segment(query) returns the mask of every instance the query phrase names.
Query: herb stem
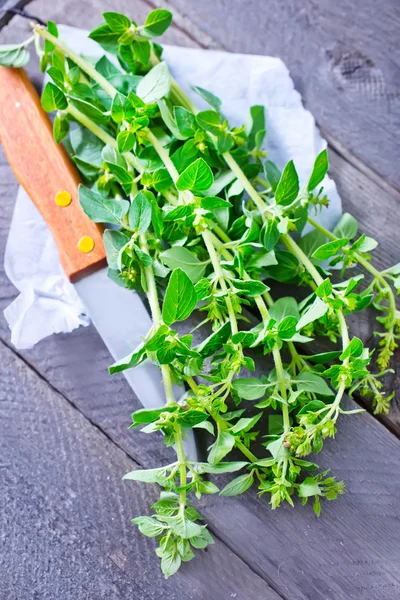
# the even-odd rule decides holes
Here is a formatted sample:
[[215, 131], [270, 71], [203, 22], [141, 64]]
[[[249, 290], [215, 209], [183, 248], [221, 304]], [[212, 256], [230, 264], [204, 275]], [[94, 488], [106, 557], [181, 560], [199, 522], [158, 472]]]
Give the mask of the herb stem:
[[259, 195], [257, 191], [250, 182], [238, 164], [229, 152], [223, 153], [223, 157], [230, 169], [236, 176], [238, 180], [242, 183], [243, 187], [254, 202], [260, 211], [263, 220], [265, 220], [265, 214], [267, 210], [267, 207], [264, 202]]
[[258, 461], [258, 459], [243, 443], [239, 440], [235, 440], [235, 445], [249, 461], [253, 463]]
[[[162, 318], [159, 304], [155, 278], [152, 266], [144, 267], [146, 280], [148, 288], [147, 295], [150, 307], [153, 323], [157, 330], [162, 324]], [[168, 365], [160, 365], [163, 381], [164, 388], [168, 405], [175, 405], [176, 403], [173, 390], [171, 373]], [[141, 234], [140, 239], [140, 246], [142, 250], [148, 254], [149, 252], [146, 236]]]
[[215, 273], [225, 297], [225, 301], [231, 325], [232, 335], [238, 333], [238, 328], [236, 316], [225, 280], [223, 271], [213, 243], [213, 238], [211, 233], [209, 230], [205, 230], [202, 234], [203, 239], [210, 257]]
[[323, 283], [323, 279], [316, 268], [307, 256], [293, 239], [287, 234], [283, 234], [280, 238], [289, 251], [293, 254], [306, 269], [312, 277], [317, 286], [321, 285]]
[[[182, 435], [182, 431], [180, 426], [177, 423], [175, 426], [175, 446], [179, 464], [180, 478], [180, 487], [183, 488], [185, 487], [187, 482], [186, 471], [186, 460], [184, 452]], [[180, 492], [180, 508], [184, 517], [184, 512], [186, 505], [186, 490], [182, 489]]]
[[[148, 288], [147, 296], [150, 306], [152, 318], [154, 325], [157, 329], [162, 325], [162, 317], [159, 304], [156, 283], [152, 265], [145, 268], [145, 275]], [[174, 433], [175, 447], [179, 464], [180, 476], [180, 487], [183, 488], [186, 486], [186, 460], [184, 451], [181, 427], [176, 422], [174, 425]], [[169, 366], [165, 364], [160, 366], [167, 401], [167, 405], [176, 405], [172, 384], [171, 372]], [[141, 250], [149, 255], [149, 250], [145, 233], [139, 237]], [[180, 507], [183, 517], [186, 504], [186, 489], [180, 490]]]
[[116, 88], [109, 83], [106, 78], [101, 75], [95, 68], [95, 67], [78, 54], [73, 51], [58, 38], [49, 33], [43, 26], [34, 23], [33, 28], [36, 33], [56, 46], [63, 53], [76, 63], [79, 67], [97, 83], [113, 98], [117, 92]]

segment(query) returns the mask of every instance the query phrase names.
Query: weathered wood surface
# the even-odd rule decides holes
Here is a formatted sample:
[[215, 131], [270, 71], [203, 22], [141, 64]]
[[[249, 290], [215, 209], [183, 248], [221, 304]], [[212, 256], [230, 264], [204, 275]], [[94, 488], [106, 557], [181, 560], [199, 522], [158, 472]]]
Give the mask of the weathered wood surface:
[[397, 0], [391, 0], [354, 2], [350, 0], [289, 0], [283, 1], [243, 0], [170, 0], [170, 4], [196, 24], [198, 28], [227, 50], [246, 53], [277, 55], [285, 61], [306, 104], [320, 125], [334, 138], [368, 166], [400, 190], [400, 175], [395, 158], [399, 152], [398, 133], [400, 126], [400, 46], [398, 42], [400, 23], [400, 12]]
[[[6, 392], [5, 398], [21, 411], [18, 418], [11, 412], [17, 424], [14, 429], [8, 424], [10, 442], [0, 459], [8, 468], [9, 489], [2, 499], [1, 517], [6, 519], [4, 539], [15, 539], [14, 548], [6, 553], [7, 593], [23, 599], [33, 597], [22, 586], [36, 577], [43, 580], [38, 598], [83, 596], [77, 587], [81, 584], [87, 598], [110, 597], [176, 597], [190, 598], [206, 582], [202, 598], [224, 598], [224, 584], [213, 586], [209, 553], [193, 562], [180, 576], [165, 583], [158, 575], [151, 541], [143, 542], [128, 518], [146, 510], [153, 496], [149, 488], [119, 482], [120, 474], [132, 468], [128, 455], [142, 466], [155, 466], [166, 460], [167, 452], [157, 437], [126, 431], [129, 414], [139, 405], [122, 376], [109, 377], [106, 372], [109, 356], [93, 327], [45, 340], [33, 350], [23, 353], [23, 360], [30, 362], [42, 381], [7, 350], [3, 348], [5, 373], [12, 372], [14, 392]], [[321, 460], [348, 483], [348, 494], [326, 507], [322, 519], [316, 520], [310, 508], [270, 512], [265, 499], [254, 499], [250, 493], [238, 499], [207, 498], [200, 507], [213, 529], [232, 552], [227, 573], [236, 589], [228, 588], [232, 598], [339, 599], [395, 600], [400, 594], [398, 563], [400, 556], [399, 544], [398, 465], [400, 454], [398, 441], [370, 415], [343, 418], [337, 440], [328, 443]], [[392, 217], [398, 207], [396, 194], [371, 181], [363, 172], [337, 154], [331, 154], [332, 174], [337, 180], [346, 206], [360, 218], [362, 229], [375, 235], [383, 226], [366, 207], [388, 206], [386, 221], [388, 243], [378, 235], [381, 246], [378, 260], [396, 260], [396, 235]], [[34, 14], [85, 27], [93, 26], [107, 3], [93, 0], [86, 4], [70, 2], [67, 9], [61, 3], [31, 2], [28, 9]], [[0, 245], [4, 247], [16, 191], [12, 175], [2, 156], [0, 163]], [[190, 30], [190, 37], [181, 30], [172, 30], [167, 41], [192, 46], [198, 31], [186, 20], [177, 18], [181, 26]], [[15, 295], [15, 291], [0, 268], [0, 308], [4, 308]], [[16, 18], [0, 35], [0, 42], [10, 41], [27, 26]], [[77, 495], [79, 509], [64, 507], [68, 496], [64, 479]], [[122, 583], [110, 562], [125, 566], [130, 580]], [[139, 21], [149, 8], [145, 3], [135, 2], [135, 13]], [[10, 336], [3, 318], [0, 319], [0, 338], [7, 343]], [[220, 544], [219, 549], [221, 570], [225, 573], [226, 547]], [[127, 2], [113, 2], [113, 9], [134, 12]], [[64, 524], [53, 533], [53, 513]], [[66, 415], [53, 419], [53, 403]], [[145, 568], [150, 572], [142, 587], [134, 589], [132, 579], [141, 587]], [[371, 331], [368, 319], [360, 325], [368, 336]], [[52, 410], [46, 411], [45, 402], [36, 398], [43, 393]], [[70, 523], [76, 545], [63, 532], [70, 530]], [[39, 443], [35, 432], [43, 432], [44, 442]], [[41, 422], [47, 417], [51, 424], [47, 430]], [[109, 440], [92, 430], [96, 427], [105, 433]], [[74, 405], [87, 419], [75, 412], [68, 404]], [[96, 498], [88, 498], [97, 484]], [[92, 477], [82, 457], [94, 470]], [[70, 423], [84, 423], [82, 430]], [[19, 575], [11, 575], [18, 563]], [[6, 387], [11, 380], [2, 376]], [[255, 574], [247, 578], [249, 567]], [[211, 40], [201, 38], [204, 46]]]

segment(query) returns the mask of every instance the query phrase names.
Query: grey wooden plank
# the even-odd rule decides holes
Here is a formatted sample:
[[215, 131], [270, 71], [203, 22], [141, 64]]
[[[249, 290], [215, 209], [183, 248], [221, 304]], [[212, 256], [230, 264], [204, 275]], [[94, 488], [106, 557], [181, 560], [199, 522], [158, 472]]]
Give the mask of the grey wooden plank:
[[333, 2], [326, 0], [294, 0], [278, 1], [249, 0], [245, 3], [240, 0], [202, 0], [170, 0], [169, 3], [227, 50], [246, 53], [277, 55], [285, 61], [306, 104], [321, 126], [356, 156], [399, 189], [400, 176], [394, 159], [399, 150], [398, 138], [400, 126], [400, 48], [398, 42], [400, 16], [397, 0], [387, 0], [377, 3], [373, 0], [358, 1], [340, 0]]
[[154, 552], [154, 540], [144, 537], [129, 523], [129, 518], [146, 512], [157, 497], [155, 486], [142, 485], [134, 486], [120, 480], [123, 474], [138, 467], [133, 461], [10, 350], [0, 343], [0, 359], [3, 369], [0, 385], [0, 417], [2, 428], [0, 443], [0, 483], [2, 487], [0, 503], [2, 600], [72, 598], [76, 597], [96, 600], [100, 598], [175, 599], [216, 599], [247, 598], [247, 590], [251, 590], [252, 598], [263, 600], [279, 600], [280, 596], [272, 590], [264, 580], [255, 574], [219, 540], [206, 551], [201, 552], [174, 577], [166, 581], [159, 570]]

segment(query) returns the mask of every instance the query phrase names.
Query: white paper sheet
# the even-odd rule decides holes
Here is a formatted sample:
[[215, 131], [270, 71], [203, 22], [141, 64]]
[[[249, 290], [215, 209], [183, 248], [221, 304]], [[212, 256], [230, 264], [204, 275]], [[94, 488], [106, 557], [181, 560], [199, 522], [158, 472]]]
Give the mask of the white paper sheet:
[[[311, 171], [315, 157], [327, 145], [316, 128], [313, 116], [303, 107], [300, 95], [295, 89], [287, 68], [280, 59], [272, 57], [234, 54], [169, 46], [164, 46], [164, 56], [173, 75], [199, 106], [208, 107], [189, 87], [196, 85], [211, 91], [223, 101], [223, 113], [233, 125], [240, 125], [245, 119], [252, 104], [263, 104], [266, 109], [267, 142], [266, 147], [269, 158], [281, 168], [293, 158], [301, 183], [305, 182]], [[54, 240], [41, 216], [24, 191], [19, 189], [5, 253], [5, 273], [21, 293], [3, 312], [11, 330], [11, 341], [19, 349], [29, 348], [51, 333], [68, 332], [81, 325], [88, 325], [89, 319], [75, 289], [69, 282], [61, 269]], [[76, 51], [99, 58], [103, 53], [96, 43], [87, 38], [87, 32], [66, 26], [60, 26], [60, 36]], [[319, 222], [332, 229], [341, 216], [341, 201], [333, 181], [326, 177], [323, 184], [331, 205], [319, 215]]]

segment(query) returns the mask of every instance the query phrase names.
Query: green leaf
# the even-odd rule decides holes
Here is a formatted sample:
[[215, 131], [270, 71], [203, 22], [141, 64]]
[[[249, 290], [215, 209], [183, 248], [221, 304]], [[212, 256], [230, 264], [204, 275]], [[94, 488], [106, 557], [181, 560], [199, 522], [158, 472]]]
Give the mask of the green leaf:
[[298, 416], [301, 415], [308, 413], [316, 412], [320, 410], [320, 409], [324, 409], [328, 406], [323, 402], [319, 400], [314, 400], [304, 405], [301, 409], [297, 414]]
[[130, 102], [127, 97], [117, 92], [114, 97], [111, 108], [111, 117], [115, 123], [120, 123], [125, 120], [129, 121], [134, 117], [136, 112], [135, 109]]
[[323, 149], [316, 158], [314, 163], [313, 170], [308, 183], [307, 189], [310, 191], [314, 190], [322, 181], [327, 173], [329, 164], [327, 150]]
[[263, 226], [261, 233], [260, 240], [267, 251], [271, 251], [276, 245], [279, 239], [280, 234], [276, 220], [268, 220]]
[[174, 117], [171, 112], [165, 100], [161, 99], [162, 100], [158, 100], [158, 106], [160, 110], [161, 117], [165, 124], [172, 134], [176, 139], [183, 140], [187, 138], [181, 135], [178, 127]]
[[167, 189], [171, 186], [173, 182], [171, 176], [166, 168], [161, 168], [152, 173], [152, 185], [156, 191], [161, 192]]
[[211, 447], [208, 457], [208, 461], [212, 466], [220, 462], [232, 449], [235, 443], [235, 437], [229, 433], [224, 431], [219, 433], [217, 439]]
[[130, 28], [131, 22], [129, 18], [122, 14], [115, 12], [104, 12], [103, 15], [104, 18], [111, 31], [119, 34], [123, 33]]
[[19, 68], [27, 64], [30, 58], [30, 54], [26, 47], [26, 46], [18, 44], [19, 45], [5, 45], [0, 45], [0, 66]]
[[217, 351], [221, 349], [224, 343], [228, 340], [231, 333], [231, 326], [229, 322], [227, 322], [214, 332], [199, 345], [195, 348], [201, 354], [203, 358], [207, 358], [213, 355]]
[[249, 145], [252, 150], [256, 144], [255, 139], [257, 132], [265, 130], [265, 109], [263, 105], [255, 105], [250, 107], [250, 115], [245, 127], [245, 130], [248, 136], [249, 141]]
[[277, 204], [286, 206], [291, 204], [296, 199], [299, 192], [299, 179], [293, 162], [291, 159], [286, 165], [282, 174], [275, 192], [275, 198]]
[[95, 66], [96, 70], [104, 77], [108, 79], [115, 75], [121, 75], [121, 71], [104, 55], [97, 62]]
[[206, 528], [203, 528], [201, 536], [197, 536], [190, 539], [190, 544], [195, 548], [200, 549], [204, 548], [208, 545], [214, 543], [213, 539], [211, 535]]
[[364, 347], [362, 342], [358, 337], [353, 337], [350, 343], [346, 347], [340, 356], [340, 360], [343, 361], [349, 357], [354, 357], [356, 358], [361, 356], [363, 352]]
[[214, 428], [213, 424], [209, 421], [204, 421], [194, 425], [194, 428], [197, 428], [204, 429], [214, 436]]
[[146, 353], [145, 348], [143, 342], [132, 352], [128, 355], [119, 360], [109, 367], [109, 373], [114, 374], [134, 367], [142, 363], [146, 358]]
[[315, 364], [323, 364], [330, 361], [335, 360], [342, 353], [339, 351], [328, 351], [330, 352], [326, 352], [317, 354], [311, 356], [307, 356], [307, 360]]
[[[97, 123], [103, 124], [108, 123], [109, 119], [108, 114], [103, 113], [101, 110], [91, 103], [87, 101], [73, 97], [70, 102], [80, 111], [89, 117]], [[66, 106], [63, 107], [66, 108]]]
[[292, 316], [287, 316], [279, 323], [278, 328], [278, 335], [280, 339], [285, 340], [290, 340], [296, 333], [297, 319]]
[[249, 472], [251, 473], [241, 475], [234, 479], [224, 487], [220, 493], [221, 496], [234, 496], [243, 493], [251, 487], [254, 481], [254, 477], [253, 472]]
[[56, 86], [62, 89], [64, 88], [64, 73], [59, 69], [55, 67], [50, 67], [47, 71], [47, 73], [53, 80]]
[[60, 118], [59, 116], [56, 116], [53, 123], [53, 135], [56, 142], [59, 143], [65, 138], [69, 131], [69, 123], [68, 119], [64, 118]]
[[230, 132], [225, 130], [221, 130], [220, 132], [216, 134], [216, 149], [219, 154], [223, 154], [231, 149], [234, 144], [234, 140]]
[[275, 256], [278, 262], [278, 265], [273, 265], [268, 268], [268, 274], [274, 279], [283, 283], [288, 282], [292, 280], [296, 277], [298, 268], [298, 262], [297, 258], [290, 253], [285, 251], [279, 250], [275, 250]]
[[378, 243], [376, 240], [363, 234], [357, 241], [353, 243], [352, 249], [362, 253], [367, 253], [373, 250], [377, 247]]
[[307, 498], [308, 497], [321, 494], [321, 490], [317, 482], [312, 477], [308, 477], [300, 484], [298, 492], [299, 497]]
[[165, 525], [159, 521], [151, 517], [145, 516], [141, 516], [131, 520], [131, 522], [138, 526], [140, 532], [144, 535], [150, 537], [155, 537], [160, 535], [164, 531]]
[[234, 461], [232, 462], [226, 462], [218, 463], [211, 465], [208, 463], [198, 463], [202, 468], [202, 472], [212, 474], [217, 474], [230, 473], [238, 471], [247, 466], [250, 463], [243, 461]]
[[165, 62], [161, 62], [154, 67], [140, 80], [136, 91], [138, 96], [147, 104], [156, 102], [168, 94], [171, 83], [171, 79], [167, 64]]
[[197, 283], [202, 277], [206, 268], [206, 264], [200, 261], [194, 253], [184, 247], [178, 246], [174, 246], [165, 251], [160, 254], [162, 261], [172, 270], [179, 268], [183, 270], [193, 283]]
[[177, 420], [178, 424], [185, 428], [189, 428], [193, 427], [206, 420], [208, 416], [208, 414], [198, 410], [189, 410], [180, 414]]
[[131, 46], [132, 50], [138, 61], [142, 63], [143, 65], [147, 65], [149, 62], [151, 54], [151, 47], [150, 42], [146, 41], [142, 41], [140, 42], [136, 41]]
[[262, 398], [265, 394], [268, 386], [258, 379], [254, 378], [239, 378], [232, 381], [232, 387], [239, 396], [243, 399], [253, 401]]
[[209, 197], [202, 198], [201, 201], [201, 207], [207, 210], [213, 211], [217, 209], [223, 208], [227, 208], [232, 207], [232, 206], [231, 202], [215, 196], [207, 196]]
[[130, 172], [129, 172], [123, 167], [117, 164], [111, 163], [106, 163], [110, 171], [116, 178], [123, 188], [125, 193], [128, 195], [130, 194], [132, 190], [133, 178]]
[[332, 293], [332, 288], [333, 290], [332, 284], [329, 278], [327, 278], [321, 283], [315, 291], [316, 295], [320, 298], [324, 298], [329, 297]]
[[308, 370], [303, 370], [296, 378], [297, 385], [297, 389], [302, 391], [309, 392], [326, 396], [334, 396], [334, 393], [323, 378]]
[[200, 87], [196, 86], [192, 86], [193, 91], [194, 91], [204, 99], [212, 108], [219, 113], [221, 109], [221, 105], [222, 103], [220, 99], [210, 92]]
[[350, 240], [354, 238], [357, 234], [358, 230], [358, 223], [356, 219], [349, 213], [345, 212], [341, 217], [334, 230], [333, 231], [334, 235], [340, 238], [346, 238]]
[[86, 215], [93, 221], [97, 223], [107, 223], [121, 225], [122, 220], [129, 210], [129, 202], [125, 200], [117, 200], [109, 199], [79, 184], [79, 201], [82, 208]]
[[300, 317], [297, 301], [292, 297], [283, 297], [276, 300], [269, 310], [270, 315], [278, 324], [284, 319], [289, 316], [299, 319]]
[[176, 186], [179, 191], [191, 190], [194, 191], [201, 191], [208, 190], [212, 185], [214, 180], [212, 171], [206, 162], [201, 157], [192, 163], [182, 172], [177, 181]]
[[64, 94], [57, 86], [50, 82], [48, 82], [45, 87], [43, 91], [41, 99], [41, 103], [43, 108], [46, 112], [51, 112], [56, 109], [63, 110], [68, 107], [68, 103], [66, 98]]
[[165, 207], [168, 209], [164, 216], [164, 222], [168, 223], [169, 222], [184, 219], [189, 216], [193, 214], [193, 204], [186, 204], [184, 205], [180, 205], [173, 207]]
[[337, 255], [343, 247], [348, 244], [348, 238], [343, 238], [333, 241], [329, 242], [321, 246], [313, 253], [312, 258], [315, 258], [319, 260], [325, 260], [332, 257]]
[[190, 112], [184, 108], [180, 106], [174, 106], [174, 115], [177, 126], [182, 136], [189, 138], [193, 136], [196, 130], [196, 120], [194, 115]]
[[124, 475], [123, 478], [125, 480], [132, 480], [144, 482], [149, 483], [157, 483], [159, 479], [165, 477], [165, 468], [157, 468], [155, 469], [139, 470], [135, 470]]
[[128, 130], [123, 130], [118, 133], [117, 140], [118, 148], [118, 152], [123, 153], [130, 152], [134, 146], [135, 140], [135, 134]]
[[158, 409], [140, 409], [136, 411], [132, 414], [132, 418], [135, 425], [139, 425], [151, 423], [157, 421], [162, 413], [167, 412], [174, 412], [176, 408], [169, 406], [164, 406]]
[[110, 269], [118, 269], [118, 258], [120, 250], [129, 242], [129, 237], [120, 231], [110, 229], [106, 229], [103, 234], [103, 240], [106, 251], [107, 257], [107, 262]]
[[103, 161], [102, 150], [103, 152], [104, 144], [95, 135], [85, 128], [77, 128], [71, 130], [69, 137], [75, 156], [81, 160], [100, 169]]
[[152, 37], [156, 37], [162, 35], [168, 28], [171, 24], [172, 20], [172, 14], [170, 11], [163, 9], [157, 9], [150, 12], [147, 16], [144, 25], [144, 30], [146, 34]]
[[281, 172], [272, 161], [267, 160], [263, 164], [264, 174], [273, 191], [275, 191], [277, 187], [281, 177]]
[[232, 281], [236, 290], [240, 293], [244, 293], [247, 297], [253, 297], [258, 296], [268, 291], [270, 288], [260, 281], [252, 280], [247, 280], [233, 279]]
[[166, 552], [164, 552], [161, 558], [161, 569], [166, 579], [171, 576], [175, 574], [179, 569], [181, 565], [181, 558], [177, 550], [173, 547]]
[[297, 330], [300, 331], [304, 327], [320, 318], [326, 313], [328, 309], [328, 305], [324, 303], [321, 299], [317, 297], [312, 304], [302, 316], [298, 322], [297, 326]]
[[191, 313], [194, 309], [197, 303], [197, 295], [193, 283], [182, 269], [178, 268], [173, 271], [169, 280], [163, 305], [162, 314], [163, 320], [165, 324], [170, 325], [175, 322], [185, 320]]
[[[58, 38], [58, 31], [56, 23], [52, 21], [48, 21], [47, 26], [47, 31], [52, 35], [57, 38]], [[51, 52], [55, 49], [55, 45], [49, 40], [45, 39], [44, 44], [44, 51], [46, 55]]]
[[112, 31], [108, 24], [102, 24], [91, 32], [88, 37], [92, 39], [98, 43], [104, 50], [111, 53], [116, 54], [118, 50], [118, 39], [121, 33]]
[[259, 413], [252, 417], [244, 417], [240, 418], [236, 424], [230, 429], [230, 433], [235, 434], [239, 433], [243, 431], [248, 431], [252, 429], [262, 416], [262, 413]]
[[140, 235], [146, 232], [151, 222], [152, 206], [151, 200], [152, 194], [149, 192], [142, 190], [136, 194], [130, 206], [128, 218], [129, 220], [129, 226]]
[[326, 236], [318, 230], [313, 230], [299, 239], [298, 244], [305, 254], [310, 258], [316, 250], [320, 247], [326, 243]]
[[198, 124], [201, 128], [214, 134], [218, 134], [221, 130], [221, 120], [220, 115], [216, 112], [212, 110], [208, 110], [200, 112], [196, 115], [196, 120]]

